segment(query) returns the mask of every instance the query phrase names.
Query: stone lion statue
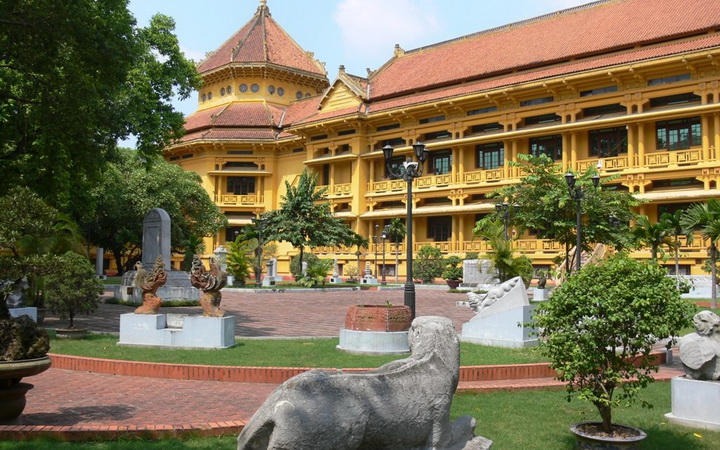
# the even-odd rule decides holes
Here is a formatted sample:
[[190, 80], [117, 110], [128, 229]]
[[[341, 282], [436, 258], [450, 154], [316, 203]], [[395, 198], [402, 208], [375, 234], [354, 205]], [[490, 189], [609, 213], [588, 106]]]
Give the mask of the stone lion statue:
[[276, 389], [250, 420], [237, 439], [239, 450], [272, 449], [296, 450], [405, 449], [488, 449], [493, 442], [483, 437], [474, 435], [475, 420], [467, 415], [450, 423], [449, 411], [459, 376], [459, 343], [452, 323], [448, 318], [427, 316], [413, 320], [409, 335], [410, 357], [389, 363], [373, 371], [352, 373], [337, 371], [312, 370], [291, 378]]
[[688, 377], [699, 380], [720, 380], [720, 317], [712, 311], [705, 310], [696, 314], [693, 319], [696, 331], [681, 338], [679, 344], [679, 351], [682, 364]]

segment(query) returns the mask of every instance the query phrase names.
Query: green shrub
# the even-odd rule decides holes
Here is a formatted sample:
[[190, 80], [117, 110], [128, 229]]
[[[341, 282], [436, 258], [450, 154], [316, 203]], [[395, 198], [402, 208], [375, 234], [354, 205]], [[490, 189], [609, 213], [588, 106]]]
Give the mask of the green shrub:
[[324, 285], [328, 271], [332, 270], [333, 266], [333, 260], [327, 259], [318, 259], [311, 264], [308, 264], [307, 271], [307, 275], [300, 280], [300, 282], [303, 286], [314, 287], [318, 285]]
[[[303, 278], [302, 270], [300, 262], [299, 255], [292, 257], [290, 265], [290, 271], [292, 276], [298, 281]], [[304, 252], [303, 256], [303, 260], [307, 263], [308, 268], [317, 262], [319, 259], [316, 255], [308, 252]]]
[[73, 252], [68, 252], [60, 256], [60, 262], [54, 271], [46, 277], [45, 283], [46, 305], [62, 319], [70, 318], [70, 328], [74, 327], [73, 319], [79, 313], [91, 313], [96, 310], [100, 299], [100, 295], [104, 292], [104, 284], [96, 277], [94, 268], [86, 258]]
[[446, 266], [440, 277], [446, 280], [458, 280], [462, 279], [463, 273], [463, 269], [460, 265], [463, 260], [456, 256], [451, 256], [445, 259]]
[[445, 264], [440, 249], [429, 245], [424, 245], [418, 251], [413, 272], [413, 276], [415, 279], [419, 279], [424, 283], [432, 283], [434, 279], [441, 276], [443, 272]]
[[[689, 324], [694, 313], [694, 305], [681, 299], [674, 280], [667, 277], [664, 269], [656, 264], [636, 261], [622, 253], [597, 264], [588, 264], [578, 273], [573, 275], [554, 291], [549, 301], [543, 302], [536, 308], [532, 323], [540, 336], [540, 351], [552, 360], [551, 367], [559, 373], [558, 378], [567, 384], [568, 400], [574, 395], [595, 405], [599, 411], [605, 430], [610, 431], [612, 424], [612, 407], [631, 404], [640, 390], [653, 380], [651, 373], [657, 371], [648, 356], [654, 344], [659, 340], [670, 338], [669, 347], [682, 328]], [[638, 354], [646, 357], [633, 360]], [[614, 396], [616, 387], [621, 390]]]

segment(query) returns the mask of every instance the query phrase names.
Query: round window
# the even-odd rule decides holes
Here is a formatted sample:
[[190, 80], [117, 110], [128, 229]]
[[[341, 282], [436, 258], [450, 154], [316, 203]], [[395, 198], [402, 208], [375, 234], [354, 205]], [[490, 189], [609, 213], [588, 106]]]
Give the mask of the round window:
[[259, 85], [255, 83], [253, 84], [252, 84], [250, 88], [253, 93], [255, 93], [259, 92]]
[[228, 95], [232, 93], [232, 86], [227, 86], [226, 91]]
[[275, 90], [275, 86], [273, 85], [269, 85], [268, 87], [268, 91], [271, 95], [274, 94]]
[[202, 94], [202, 100], [203, 102], [207, 100], [207, 96], [206, 94]]
[[303, 97], [303, 93], [301, 91], [297, 91], [296, 94], [296, 98], [298, 99], [302, 99]]
[[208, 92], [208, 100], [211, 100], [212, 98], [212, 92]]
[[239, 87], [240, 92], [244, 93], [247, 92], [248, 88], [248, 86], [247, 85], [243, 83]]
[[284, 88], [280, 87], [279, 88], [278, 86], [277, 91], [278, 96], [283, 96], [284, 94]]
[[225, 88], [221, 88], [220, 93], [221, 96], [224, 96], [225, 94]]

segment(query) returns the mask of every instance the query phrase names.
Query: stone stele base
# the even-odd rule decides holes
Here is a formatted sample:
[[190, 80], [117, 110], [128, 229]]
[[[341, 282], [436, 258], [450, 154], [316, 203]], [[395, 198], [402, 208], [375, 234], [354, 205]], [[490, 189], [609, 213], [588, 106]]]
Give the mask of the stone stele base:
[[389, 332], [379, 331], [359, 331], [344, 329], [340, 329], [338, 349], [351, 353], [362, 354], [375, 354], [379, 355], [390, 354], [405, 354], [410, 352], [408, 341], [408, 331]]
[[215, 349], [228, 348], [235, 345], [234, 336], [235, 321], [234, 316], [217, 317], [189, 316], [183, 317], [182, 328], [168, 328], [166, 314], [140, 314], [129, 313], [120, 315], [120, 336], [118, 345], [188, 348], [210, 348]]
[[707, 381], [695, 380], [682, 376], [671, 379], [671, 412], [664, 415], [670, 422], [692, 427], [713, 430], [720, 430], [720, 393], [720, 381]]

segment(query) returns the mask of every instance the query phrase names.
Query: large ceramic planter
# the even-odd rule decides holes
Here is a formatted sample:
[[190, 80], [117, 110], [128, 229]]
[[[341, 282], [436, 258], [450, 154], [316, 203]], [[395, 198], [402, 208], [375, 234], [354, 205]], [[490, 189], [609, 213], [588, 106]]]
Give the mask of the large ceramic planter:
[[598, 422], [583, 422], [572, 425], [570, 428], [576, 438], [577, 448], [588, 450], [634, 450], [640, 448], [640, 442], [647, 437], [646, 433], [639, 429], [623, 425], [613, 425], [613, 429], [619, 429], [625, 432], [626, 436], [619, 436], [615, 437], [599, 435], [593, 432], [593, 427], [602, 425]]
[[59, 339], [83, 339], [87, 336], [88, 332], [87, 328], [56, 328], [56, 337]]
[[381, 331], [390, 332], [405, 331], [409, 330], [412, 317], [410, 308], [406, 306], [366, 305], [356, 305], [350, 307], [347, 312], [345, 322], [345, 329], [357, 331]]
[[51, 366], [51, 362], [50, 357], [46, 357], [17, 361], [0, 361], [0, 421], [11, 421], [19, 417], [24, 409], [26, 402], [25, 394], [34, 386], [31, 384], [20, 382], [21, 378], [39, 374], [43, 372]]
[[447, 279], [446, 282], [449, 288], [452, 289], [457, 289], [461, 283], [461, 280], [455, 280]]

